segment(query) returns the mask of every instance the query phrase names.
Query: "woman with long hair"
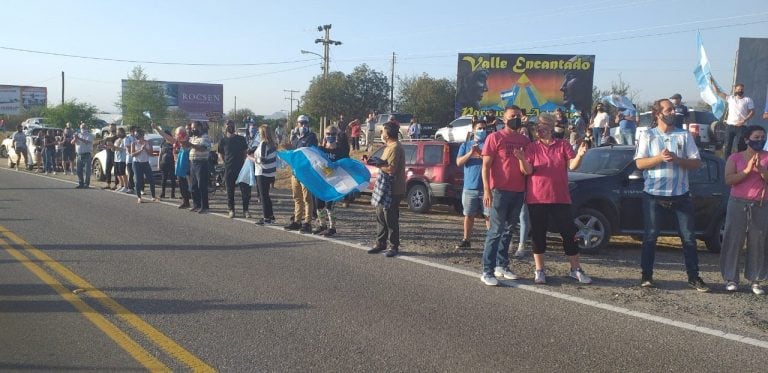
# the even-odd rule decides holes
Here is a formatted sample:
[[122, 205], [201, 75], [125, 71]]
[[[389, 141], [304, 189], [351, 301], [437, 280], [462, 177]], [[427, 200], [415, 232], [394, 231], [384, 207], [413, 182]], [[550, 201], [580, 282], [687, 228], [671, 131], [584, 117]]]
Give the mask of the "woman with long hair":
[[149, 182], [152, 201], [156, 201], [155, 185], [151, 167], [149, 161], [150, 154], [152, 153], [152, 145], [144, 138], [144, 131], [141, 129], [136, 129], [136, 139], [131, 145], [131, 154], [134, 158], [133, 166], [136, 179], [136, 194], [138, 198], [137, 203], [143, 203], [141, 198], [144, 186], [145, 178]]
[[277, 164], [276, 157], [277, 144], [267, 124], [262, 124], [259, 128], [260, 141], [249, 158], [254, 162], [254, 166], [258, 191], [260, 196], [262, 207], [263, 218], [255, 223], [261, 225], [268, 224], [274, 224], [276, 220], [274, 216], [272, 202], [269, 194], [270, 186], [274, 184]]

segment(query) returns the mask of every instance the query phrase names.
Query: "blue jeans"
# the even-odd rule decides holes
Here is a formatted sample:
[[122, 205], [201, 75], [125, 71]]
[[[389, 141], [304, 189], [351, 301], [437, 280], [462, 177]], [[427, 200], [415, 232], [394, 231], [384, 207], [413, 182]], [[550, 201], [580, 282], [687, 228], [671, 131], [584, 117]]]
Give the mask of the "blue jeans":
[[527, 204], [523, 204], [520, 212], [519, 221], [519, 229], [520, 227], [519, 236], [519, 247], [523, 247], [527, 240], [531, 225], [530, 220], [529, 212]]
[[602, 132], [603, 134], [603, 128], [592, 128], [592, 136], [593, 146], [598, 148], [601, 144]]
[[82, 154], [77, 154], [76, 163], [77, 174], [80, 187], [81, 186], [89, 186], [92, 171], [91, 158], [91, 153], [80, 153]]
[[193, 207], [207, 209], [209, 208], [209, 203], [208, 188], [210, 176], [209, 171], [209, 163], [206, 159], [205, 161], [192, 161], [190, 170], [191, 180], [191, 188], [193, 203]]
[[699, 277], [698, 255], [694, 229], [693, 203], [689, 194], [671, 197], [661, 197], [644, 193], [642, 206], [644, 217], [644, 223], [645, 227], [641, 258], [642, 275], [645, 279], [652, 277], [657, 239], [659, 232], [659, 222], [662, 214], [675, 214], [678, 224], [678, 233], [682, 242], [685, 267], [689, 278]]
[[620, 130], [620, 143], [624, 145], [634, 145], [635, 131], [636, 133], [635, 129], [628, 129], [624, 130]]
[[492, 204], [490, 210], [490, 228], [487, 233], [484, 246], [483, 259], [483, 272], [493, 274], [494, 266], [505, 267], [509, 266], [509, 246], [511, 239], [511, 232], [520, 218], [520, 214], [524, 201], [524, 192], [515, 192], [492, 189]]
[[47, 147], [45, 147], [43, 151], [43, 155], [44, 169], [45, 172], [53, 172], [54, 170], [54, 161], [55, 149], [51, 149]]
[[138, 198], [142, 198], [141, 197], [145, 184], [145, 180], [149, 183], [150, 187], [151, 197], [155, 199], [156, 193], [155, 183], [154, 180], [154, 176], [152, 172], [151, 165], [147, 162], [141, 162], [135, 161], [131, 164], [133, 165], [134, 173], [136, 180], [135, 188], [135, 192]]

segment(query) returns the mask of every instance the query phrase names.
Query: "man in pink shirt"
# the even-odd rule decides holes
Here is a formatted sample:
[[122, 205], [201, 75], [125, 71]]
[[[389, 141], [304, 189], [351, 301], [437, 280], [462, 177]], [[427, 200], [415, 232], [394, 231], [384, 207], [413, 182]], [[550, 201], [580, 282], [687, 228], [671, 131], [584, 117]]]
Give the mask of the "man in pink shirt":
[[546, 250], [546, 237], [548, 221], [559, 228], [565, 253], [571, 265], [569, 275], [583, 284], [588, 284], [593, 281], [584, 273], [579, 262], [579, 248], [576, 241], [576, 229], [571, 208], [571, 198], [568, 186], [568, 169], [574, 170], [578, 168], [587, 149], [586, 143], [582, 142], [576, 153], [569, 143], [562, 139], [555, 139], [552, 132], [557, 120], [553, 115], [546, 113], [538, 116], [537, 129], [537, 140], [528, 145], [523, 163], [525, 175], [528, 175], [526, 196], [531, 222], [534, 259], [536, 268], [534, 280], [535, 284], [546, 284], [544, 261], [544, 254]]
[[521, 125], [522, 111], [516, 106], [509, 106], [504, 113], [504, 128], [488, 136], [482, 151], [483, 164], [481, 172], [484, 190], [483, 199], [484, 206], [490, 208], [490, 228], [486, 235], [483, 257], [483, 273], [481, 279], [486, 285], [494, 286], [499, 284], [496, 276], [513, 280], [518, 278], [509, 268], [509, 246], [511, 239], [511, 230], [518, 221], [523, 203], [524, 193], [526, 188], [522, 165], [525, 156], [524, 149], [531, 141], [516, 131]]

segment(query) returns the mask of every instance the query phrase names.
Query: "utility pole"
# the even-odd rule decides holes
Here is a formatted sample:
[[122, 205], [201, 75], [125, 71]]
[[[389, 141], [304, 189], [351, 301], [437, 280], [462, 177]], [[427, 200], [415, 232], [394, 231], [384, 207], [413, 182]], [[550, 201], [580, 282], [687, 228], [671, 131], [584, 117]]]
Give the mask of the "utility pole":
[[[293, 110], [293, 102], [294, 100], [298, 102], [299, 100], [298, 98], [294, 99], [293, 94], [300, 92], [296, 90], [283, 90], [283, 92], [289, 93], [290, 97], [285, 98], [286, 100], [290, 100], [290, 105], [289, 118], [293, 117], [292, 116]], [[298, 107], [297, 105], [297, 109], [298, 111]]]
[[235, 124], [237, 121], [237, 98], [238, 97], [234, 96], [234, 118]]
[[391, 100], [390, 112], [394, 112], [394, 78], [395, 66], [396, 56], [395, 52], [392, 53], [391, 70], [391, 83], [390, 102]]
[[65, 74], [63, 70], [61, 73], [61, 87], [62, 85], [61, 94], [61, 102], [62, 106], [64, 104], [65, 90], [65, 77], [64, 79]]
[[[322, 43], [324, 47], [323, 64], [323, 75], [325, 79], [328, 76], [329, 72], [329, 49], [330, 45], [338, 46], [343, 44], [342, 42], [333, 40], [330, 39], [330, 30], [332, 26], [331, 24], [325, 24], [327, 25], [318, 26], [317, 30], [321, 32], [324, 31], [324, 38], [319, 38], [315, 40], [315, 43], [318, 44]], [[325, 129], [326, 123], [326, 117], [322, 117], [321, 121], [320, 130], [323, 134]]]

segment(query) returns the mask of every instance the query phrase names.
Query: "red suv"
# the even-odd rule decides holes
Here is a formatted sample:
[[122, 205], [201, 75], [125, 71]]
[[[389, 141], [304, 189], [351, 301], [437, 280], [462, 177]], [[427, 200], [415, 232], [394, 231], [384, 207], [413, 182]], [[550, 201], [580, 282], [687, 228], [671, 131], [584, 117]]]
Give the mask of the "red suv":
[[[406, 203], [412, 212], [427, 213], [433, 204], [445, 204], [460, 208], [461, 195], [463, 184], [463, 168], [456, 166], [456, 156], [461, 143], [450, 143], [438, 140], [408, 140], [400, 142], [404, 148], [406, 169]], [[367, 194], [371, 193], [379, 171], [377, 167], [367, 165], [371, 175], [371, 181]], [[385, 147], [380, 147], [371, 156], [380, 158]]]

